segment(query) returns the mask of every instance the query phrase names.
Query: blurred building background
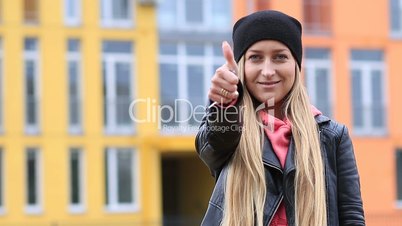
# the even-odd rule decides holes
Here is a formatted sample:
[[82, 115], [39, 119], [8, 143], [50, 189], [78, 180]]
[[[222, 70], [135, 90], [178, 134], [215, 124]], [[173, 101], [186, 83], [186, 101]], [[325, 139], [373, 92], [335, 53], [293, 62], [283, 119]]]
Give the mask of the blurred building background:
[[206, 209], [214, 181], [194, 151], [194, 137], [206, 103], [210, 80], [216, 68], [224, 62], [221, 52], [221, 41], [230, 39], [233, 22], [251, 12], [264, 9], [276, 9], [290, 14], [302, 21], [304, 30], [304, 53], [303, 68], [305, 80], [312, 102], [326, 114], [348, 126], [354, 142], [356, 156], [361, 178], [363, 200], [368, 225], [402, 225], [402, 106], [402, 62], [402, 0], [370, 1], [297, 0], [31, 0], [0, 0], [0, 225], [9, 226], [191, 226], [199, 224]]

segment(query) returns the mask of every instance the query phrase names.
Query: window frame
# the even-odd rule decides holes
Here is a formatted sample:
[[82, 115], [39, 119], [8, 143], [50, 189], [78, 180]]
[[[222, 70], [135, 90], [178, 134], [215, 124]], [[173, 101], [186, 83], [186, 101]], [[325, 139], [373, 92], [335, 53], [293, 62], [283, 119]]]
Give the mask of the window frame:
[[[64, 13], [64, 21], [65, 25], [73, 27], [81, 25], [82, 9], [82, 1], [80, 0], [64, 0], [63, 7], [62, 9]], [[69, 5], [69, 1], [73, 1], [75, 2], [74, 6], [76, 6], [71, 10], [74, 10], [75, 14], [74, 12], [75, 16], [74, 17], [70, 17], [70, 15], [68, 15]]]
[[100, 0], [100, 11], [101, 9], [100, 16], [101, 26], [107, 28], [131, 28], [135, 26], [136, 10], [136, 4], [134, 4], [135, 0], [128, 0], [129, 7], [128, 8], [128, 17], [130, 18], [124, 19], [117, 19], [113, 18], [112, 11], [113, 10], [112, 3], [113, 0]]
[[[85, 163], [85, 154], [81, 147], [70, 147], [68, 153], [68, 167], [69, 165], [68, 171], [68, 175], [69, 181], [68, 185], [69, 199], [69, 206], [68, 208], [70, 213], [75, 214], [82, 213], [86, 211], [86, 195], [85, 197], [86, 191], [86, 175], [85, 168], [86, 170]], [[73, 152], [77, 152], [79, 157], [79, 166], [78, 164], [79, 170], [79, 177], [78, 182], [79, 180], [79, 186], [80, 202], [79, 204], [75, 204], [71, 203], [72, 199], [71, 194], [72, 193], [71, 188], [72, 180], [71, 169], [72, 171], [71, 166], [72, 156]]]
[[[209, 103], [207, 95], [210, 87], [209, 84], [215, 69], [215, 65], [222, 65], [224, 62], [222, 57], [214, 54], [214, 43], [202, 43], [204, 51], [204, 55], [193, 56], [186, 53], [186, 44], [193, 44], [190, 42], [173, 42], [177, 50], [177, 54], [163, 54], [159, 52], [159, 65], [164, 64], [175, 65], [177, 68], [178, 95], [177, 99], [189, 100], [188, 91], [188, 77], [187, 66], [201, 66], [203, 69], [203, 82], [204, 87], [203, 91], [205, 95], [203, 95], [205, 104]], [[169, 125], [167, 129], [164, 125], [160, 131], [162, 135], [193, 135], [198, 129], [199, 125], [190, 125], [188, 120], [184, 122], [179, 122], [178, 126], [172, 127]], [[178, 114], [179, 121], [182, 121], [188, 109], [187, 105], [178, 106], [178, 112], [174, 112], [174, 114]]]
[[[68, 104], [67, 109], [68, 107], [68, 130], [70, 134], [75, 135], [79, 135], [83, 133], [83, 109], [84, 105], [82, 104], [83, 102], [83, 86], [82, 81], [83, 83], [82, 73], [83, 69], [82, 68], [83, 66], [81, 54], [80, 50], [76, 51], [71, 51], [67, 50], [67, 79], [68, 101], [67, 99]], [[71, 83], [69, 69], [70, 63], [76, 63], [77, 67], [77, 88], [78, 104], [79, 108], [78, 110], [79, 120], [79, 124], [72, 124], [70, 121], [71, 108], [70, 107], [71, 101], [71, 97], [69, 91], [70, 81]], [[79, 40], [79, 44], [81, 44], [80, 42]]]
[[[231, 22], [233, 21], [229, 20], [228, 26], [218, 27], [214, 27], [214, 21], [213, 7], [215, 2], [212, 0], [201, 0], [202, 4], [203, 19], [200, 23], [194, 22], [194, 23], [187, 21], [186, 16], [186, 0], [176, 0], [175, 14], [174, 12], [175, 18], [175, 24], [167, 26], [159, 26], [159, 28], [163, 30], [166, 29], [176, 29], [188, 31], [195, 31], [193, 30], [204, 32], [214, 31], [225, 32], [230, 32]], [[230, 4], [232, 2], [228, 0], [230, 7], [227, 12], [232, 13], [233, 4]], [[231, 14], [228, 16], [231, 17]]]
[[[372, 82], [371, 79], [362, 79], [362, 84], [360, 84], [362, 91], [362, 102], [364, 107], [370, 107], [370, 111], [363, 110], [363, 126], [360, 128], [355, 126], [354, 122], [353, 115], [352, 116], [353, 134], [357, 136], [383, 136], [387, 135], [388, 131], [387, 111], [386, 110], [388, 105], [387, 100], [386, 84], [387, 84], [387, 76], [386, 66], [384, 60], [380, 61], [361, 60], [351, 59], [350, 57], [350, 67], [349, 74], [350, 72], [351, 89], [353, 89], [352, 72], [353, 70], [357, 70], [361, 72], [362, 78], [367, 78], [368, 76], [372, 76], [371, 72], [377, 70], [381, 72], [382, 86], [381, 88], [383, 92], [382, 98], [382, 102], [384, 111], [383, 118], [383, 128], [374, 127], [372, 124], [372, 94], [371, 90], [372, 86]], [[352, 108], [352, 112], [354, 109], [353, 97], [351, 100]]]
[[[40, 19], [40, 1], [38, 0], [32, 0], [31, 1], [35, 1], [35, 4], [37, 8], [36, 11], [29, 12], [25, 11], [27, 10], [26, 5], [25, 5], [27, 1], [30, 1], [30, 0], [25, 0], [22, 2], [23, 12], [23, 20], [26, 25], [35, 25], [39, 23]], [[36, 17], [34, 19], [30, 19], [27, 17], [29, 17], [27, 13], [31, 13], [36, 14], [32, 17]]]
[[[141, 204], [140, 195], [140, 176], [139, 155], [138, 151], [134, 148], [128, 147], [109, 147], [105, 149], [105, 164], [107, 161], [107, 165], [105, 165], [105, 171], [106, 175], [104, 175], [108, 182], [105, 193], [109, 198], [105, 197], [105, 212], [116, 213], [139, 212]], [[118, 168], [117, 155], [119, 151], [127, 151], [127, 150], [131, 152], [131, 164], [132, 168], [130, 169], [132, 173], [132, 192], [133, 202], [129, 204], [122, 204], [118, 202], [118, 184], [117, 180], [118, 176]], [[106, 202], [106, 198], [108, 199], [108, 203]]]
[[[399, 15], [399, 19], [400, 27], [397, 29], [399, 30], [394, 30], [392, 26], [393, 24], [393, 20], [392, 20], [394, 15], [392, 13], [392, 8], [390, 7], [393, 7], [391, 2], [389, 2], [390, 12], [390, 17], [389, 15], [390, 23], [390, 30], [391, 38], [395, 38], [398, 39], [402, 38], [402, 16], [401, 14], [397, 14]], [[396, 1], [394, 2], [398, 4], [398, 12], [401, 13], [402, 13], [402, 0], [389, 0], [392, 1]]]
[[35, 147], [27, 147], [25, 150], [25, 158], [26, 164], [28, 161], [28, 155], [31, 150], [35, 153], [35, 164], [36, 172], [35, 177], [36, 177], [35, 181], [36, 183], [35, 185], [37, 193], [36, 195], [37, 197], [37, 203], [31, 206], [28, 202], [28, 194], [29, 190], [28, 186], [28, 176], [27, 172], [28, 170], [28, 166], [29, 165], [25, 164], [25, 211], [27, 214], [34, 215], [41, 214], [43, 211], [43, 199], [42, 201], [43, 188], [42, 183], [43, 185], [42, 176], [43, 172], [42, 165], [42, 158], [40, 149]]
[[332, 117], [334, 109], [333, 110], [334, 97], [333, 92], [333, 88], [331, 84], [335, 84], [333, 82], [334, 78], [333, 77], [331, 53], [331, 49], [321, 48], [307, 48], [310, 49], [315, 49], [328, 50], [328, 58], [326, 59], [305, 58], [306, 61], [305, 66], [305, 82], [308, 93], [312, 104], [315, 104], [317, 99], [316, 84], [316, 80], [317, 76], [316, 71], [318, 69], [324, 69], [327, 71], [328, 81], [327, 87], [328, 93], [328, 100], [329, 104], [330, 112], [326, 112], [328, 117]]
[[[302, 5], [304, 28], [307, 34], [318, 35], [327, 35], [331, 33], [332, 31], [332, 0], [324, 0], [324, 2], [321, 0], [303, 0]], [[328, 7], [328, 8], [330, 15], [328, 16], [328, 20], [327, 24], [326, 22], [322, 20], [322, 14], [326, 12], [322, 9], [326, 7]], [[307, 20], [307, 16], [306, 9], [307, 5], [311, 6], [309, 7], [310, 11], [315, 13], [310, 14], [310, 18], [314, 18], [310, 21]], [[326, 28], [325, 30], [326, 26], [328, 26], [327, 29]]]
[[[108, 111], [106, 122], [104, 125], [104, 133], [110, 135], [130, 135], [136, 133], [136, 124], [131, 120], [130, 124], [123, 126], [118, 126], [117, 121], [116, 108], [117, 110], [115, 99], [116, 101], [116, 90], [114, 89], [116, 82], [116, 71], [114, 66], [118, 63], [128, 63], [130, 66], [130, 78], [129, 76], [130, 84], [130, 99], [133, 100], [136, 90], [136, 84], [132, 85], [135, 80], [135, 63], [133, 57], [133, 51], [131, 54], [119, 53], [106, 53], [104, 52], [102, 56], [102, 61], [105, 67], [105, 77], [103, 77], [107, 80], [102, 82], [106, 84], [106, 89], [111, 90], [110, 89], [114, 90], [114, 92], [109, 92], [106, 90], [106, 96], [104, 96], [104, 105], [108, 106], [109, 100], [113, 100], [115, 104], [114, 103], [112, 107], [106, 107], [106, 111]], [[127, 114], [129, 114], [129, 109], [127, 109]]]
[[[23, 73], [24, 81], [24, 104], [25, 102], [24, 110], [25, 110], [24, 114], [25, 134], [30, 135], [36, 135], [40, 133], [41, 129], [41, 108], [40, 101], [41, 97], [40, 74], [40, 65], [39, 48], [40, 50], [39, 42], [37, 38], [32, 38], [36, 40], [36, 50], [33, 51], [24, 49], [23, 57], [24, 65]], [[27, 75], [26, 71], [27, 61], [33, 61], [35, 66], [34, 75], [34, 79], [35, 91], [34, 98], [37, 104], [36, 109], [36, 117], [37, 115], [36, 121], [37, 121], [35, 125], [31, 125], [27, 124], [28, 116], [26, 115], [27, 111], [27, 103], [28, 99], [26, 83]], [[24, 39], [25, 40], [28, 38]]]

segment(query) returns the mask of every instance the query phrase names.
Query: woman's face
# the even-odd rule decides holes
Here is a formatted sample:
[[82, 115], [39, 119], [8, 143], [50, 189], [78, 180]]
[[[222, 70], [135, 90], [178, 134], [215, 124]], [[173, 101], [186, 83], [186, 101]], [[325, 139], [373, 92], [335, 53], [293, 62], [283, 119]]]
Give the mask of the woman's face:
[[255, 99], [262, 103], [274, 103], [277, 107], [281, 106], [282, 101], [292, 88], [295, 80], [295, 72], [296, 62], [287, 46], [278, 41], [270, 40], [264, 40], [255, 43], [245, 52], [245, 83], [248, 90]]

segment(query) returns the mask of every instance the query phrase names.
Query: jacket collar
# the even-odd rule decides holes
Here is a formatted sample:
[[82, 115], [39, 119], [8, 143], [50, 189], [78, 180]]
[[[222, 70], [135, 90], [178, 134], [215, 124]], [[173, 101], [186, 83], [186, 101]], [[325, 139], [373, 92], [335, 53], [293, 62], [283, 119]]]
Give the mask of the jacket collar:
[[274, 152], [272, 145], [270, 141], [264, 132], [264, 140], [262, 157], [264, 164], [266, 164], [271, 167], [276, 168], [281, 171], [282, 171], [282, 168], [279, 160]]
[[[293, 137], [290, 140], [289, 148], [288, 151], [285, 162], [285, 166], [283, 170], [278, 159], [273, 150], [272, 144], [265, 134], [264, 135], [263, 154], [262, 156], [264, 164], [268, 164], [267, 165], [278, 169], [286, 174], [287, 174], [292, 171], [295, 170], [295, 161], [294, 157], [295, 153], [295, 147]], [[315, 117], [316, 122], [320, 125], [321, 124], [330, 121], [330, 120], [331, 119], [326, 116], [320, 114]]]
[[264, 164], [268, 165], [270, 167], [275, 168], [283, 173], [287, 174], [291, 171], [295, 169], [294, 154], [294, 144], [293, 137], [290, 141], [289, 147], [285, 162], [285, 166], [284, 169], [282, 168], [279, 160], [275, 153], [274, 153], [272, 145], [269, 139], [265, 136], [264, 137], [263, 153], [262, 157]]
[[321, 114], [316, 116], [315, 115], [315, 119], [318, 124], [320, 124], [330, 121], [330, 120], [331, 119], [326, 116]]

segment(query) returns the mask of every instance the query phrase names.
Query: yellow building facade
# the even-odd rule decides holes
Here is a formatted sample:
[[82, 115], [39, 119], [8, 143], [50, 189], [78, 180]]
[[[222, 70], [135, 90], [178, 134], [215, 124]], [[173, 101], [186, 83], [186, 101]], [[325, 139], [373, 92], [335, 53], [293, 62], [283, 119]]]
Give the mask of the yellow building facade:
[[[215, 69], [224, 62], [219, 47], [223, 40], [231, 40], [230, 33], [234, 21], [251, 12], [262, 9], [275, 9], [284, 11], [301, 20], [304, 28], [304, 50], [303, 69], [312, 101], [325, 113], [348, 126], [352, 136], [361, 177], [363, 199], [368, 225], [400, 225], [402, 190], [402, 154], [401, 105], [398, 101], [401, 69], [400, 62], [402, 25], [391, 29], [390, 9], [402, 8], [402, 0], [374, 1], [370, 4], [362, 0], [350, 2], [299, 0], [166, 0], [162, 1], [142, 0], [0, 0], [0, 225], [25, 226], [87, 226], [123, 226], [127, 225], [156, 226], [187, 226], [198, 225], [207, 207], [214, 181], [207, 168], [198, 158], [194, 149], [195, 129], [203, 109], [190, 109], [198, 115], [187, 120], [190, 107], [206, 105], [209, 80]], [[402, 24], [402, 17], [398, 16], [396, 24]], [[384, 114], [375, 111], [376, 103]], [[360, 109], [360, 102], [364, 103], [365, 110]], [[171, 116], [178, 117], [173, 120], [166, 120]]]
[[[131, 101], [138, 99], [158, 99], [157, 82], [157, 38], [155, 6], [153, 1], [67, 0], [2, 0], [0, 17], [1, 67], [1, 98], [0, 173], [0, 225], [159, 225], [161, 220], [159, 155], [151, 138], [157, 133], [156, 123], [137, 123], [130, 119], [128, 111]], [[132, 105], [132, 116], [139, 118], [146, 116], [145, 105]]]

